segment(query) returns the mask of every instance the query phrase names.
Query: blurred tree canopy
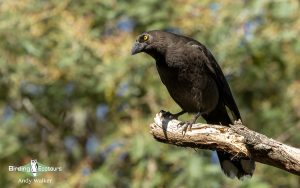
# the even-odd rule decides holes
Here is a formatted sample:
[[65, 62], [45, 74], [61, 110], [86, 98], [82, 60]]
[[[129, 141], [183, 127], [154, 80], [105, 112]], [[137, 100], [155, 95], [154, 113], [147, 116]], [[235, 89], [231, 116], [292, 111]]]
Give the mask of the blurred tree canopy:
[[[237, 1], [185, 0], [166, 1], [154, 0], [127, 1], [115, 0], [91, 0], [87, 1], [55, 0], [42, 1], [34, 0], [1, 0], [0, 5], [0, 156], [0, 187], [22, 187], [17, 178], [26, 176], [19, 172], [8, 172], [8, 165], [22, 166], [34, 158], [45, 165], [62, 166], [64, 171], [58, 173], [48, 172], [45, 177], [54, 178], [50, 187], [211, 187], [219, 188], [240, 187], [270, 188], [277, 187], [300, 187], [300, 178], [275, 168], [259, 164], [252, 179], [241, 182], [237, 180], [227, 179], [222, 173], [214, 153], [209, 151], [198, 151], [166, 145], [156, 142], [148, 132], [148, 126], [155, 114], [162, 109], [176, 112], [180, 109], [171, 99], [158, 77], [153, 60], [145, 55], [130, 57], [130, 49], [137, 35], [146, 30], [159, 29], [183, 34], [194, 38], [203, 43], [213, 52], [227, 77], [241, 111], [244, 123], [250, 128], [291, 145], [300, 147], [300, 39], [300, 20], [299, 1], [293, 0], [280, 1], [242, 0]], [[38, 183], [33, 187], [41, 187]]]

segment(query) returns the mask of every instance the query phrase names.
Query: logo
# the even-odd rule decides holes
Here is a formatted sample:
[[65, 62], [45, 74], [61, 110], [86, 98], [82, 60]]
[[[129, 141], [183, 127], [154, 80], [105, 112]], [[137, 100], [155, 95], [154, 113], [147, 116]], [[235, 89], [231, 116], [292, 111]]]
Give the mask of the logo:
[[36, 159], [32, 159], [29, 163], [23, 166], [8, 166], [8, 171], [11, 172], [22, 172], [28, 175], [30, 177], [24, 178], [19, 178], [18, 182], [20, 183], [24, 183], [31, 184], [32, 182], [37, 183], [52, 183], [52, 178], [36, 178], [41, 176], [40, 175], [46, 172], [54, 172], [54, 173], [63, 171], [62, 170], [62, 167], [58, 166], [57, 167], [51, 166], [47, 166], [43, 164], [38, 162]]
[[38, 165], [37, 160], [31, 160], [31, 171], [33, 176], [35, 177], [37, 174], [38, 169]]

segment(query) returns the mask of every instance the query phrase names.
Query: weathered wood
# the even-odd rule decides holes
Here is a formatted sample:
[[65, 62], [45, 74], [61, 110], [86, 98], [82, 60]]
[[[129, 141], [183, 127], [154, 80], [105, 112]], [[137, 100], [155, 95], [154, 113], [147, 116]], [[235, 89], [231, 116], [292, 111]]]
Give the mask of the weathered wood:
[[232, 154], [236, 157], [250, 157], [255, 161], [282, 169], [294, 174], [300, 175], [300, 149], [292, 147], [274, 140], [266, 136], [251, 130], [246, 127], [239, 122], [237, 122], [229, 127], [218, 125], [202, 124], [198, 123], [193, 125], [192, 130], [188, 130], [183, 136], [182, 132], [182, 128], [178, 128], [179, 121], [175, 119], [168, 119], [168, 117], [164, 117], [164, 113], [160, 112], [154, 119], [154, 123], [150, 124], [151, 132], [155, 139], [161, 142], [175, 145], [183, 147], [188, 147], [205, 149], [225, 151]]

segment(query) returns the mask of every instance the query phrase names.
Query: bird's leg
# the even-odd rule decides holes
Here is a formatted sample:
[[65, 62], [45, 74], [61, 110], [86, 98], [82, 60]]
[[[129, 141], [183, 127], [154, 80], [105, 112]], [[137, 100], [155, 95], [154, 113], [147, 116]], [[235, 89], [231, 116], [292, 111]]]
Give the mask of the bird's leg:
[[194, 117], [192, 120], [185, 122], [180, 122], [178, 125], [178, 127], [183, 127], [182, 132], [183, 135], [186, 135], [184, 134], [188, 131], [187, 130], [191, 131], [192, 127], [192, 126], [197, 120], [201, 115], [203, 113], [198, 112]]
[[173, 114], [169, 112], [161, 111], [162, 114], [163, 112], [163, 116], [168, 118], [171, 119], [178, 119], [178, 117], [185, 113], [186, 113], [186, 111], [182, 111], [175, 114]]

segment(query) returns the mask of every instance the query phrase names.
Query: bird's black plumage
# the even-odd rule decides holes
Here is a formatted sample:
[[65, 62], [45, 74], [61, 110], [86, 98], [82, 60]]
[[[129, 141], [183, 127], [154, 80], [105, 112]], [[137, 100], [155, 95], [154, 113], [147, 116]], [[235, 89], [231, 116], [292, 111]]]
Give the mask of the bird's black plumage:
[[[210, 51], [201, 43], [191, 38], [167, 32], [155, 30], [143, 33], [139, 36], [132, 49], [132, 55], [143, 51], [153, 57], [156, 61], [156, 66], [162, 82], [166, 87], [171, 96], [177, 104], [181, 107], [184, 112], [201, 114], [206, 121], [211, 124], [221, 124], [227, 126], [233, 122], [227, 113], [226, 106], [233, 114], [235, 120], [241, 119], [239, 111], [231, 92], [230, 88], [220, 67]], [[250, 159], [238, 159], [228, 153], [218, 152], [221, 167], [226, 175], [233, 178], [236, 176], [239, 178], [249, 175], [251, 176], [255, 167], [254, 161]], [[178, 113], [180, 116], [182, 113]]]

